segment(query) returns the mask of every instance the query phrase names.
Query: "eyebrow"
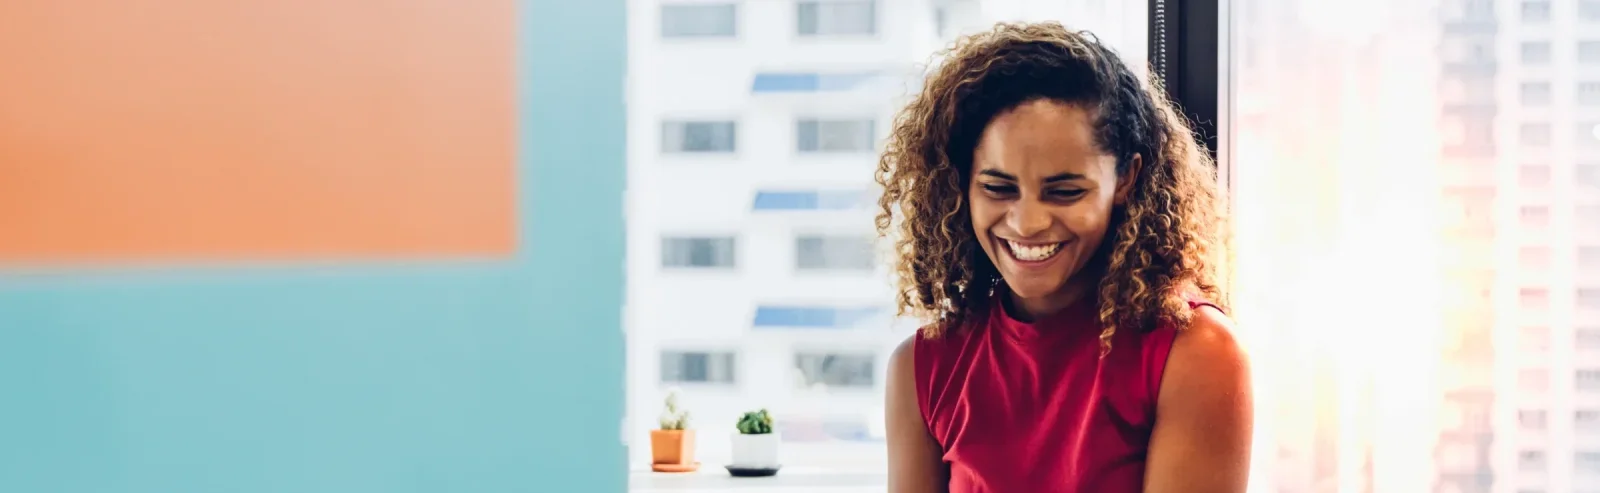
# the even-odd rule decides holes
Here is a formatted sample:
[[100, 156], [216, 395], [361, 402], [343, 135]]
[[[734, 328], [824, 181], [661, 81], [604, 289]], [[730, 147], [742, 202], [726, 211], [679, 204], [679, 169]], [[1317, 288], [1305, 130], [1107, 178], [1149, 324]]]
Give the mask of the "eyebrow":
[[[1047, 184], [1065, 181], [1068, 181], [1086, 178], [1085, 175], [1074, 173], [1061, 173], [1044, 178], [1043, 182]], [[1010, 181], [1017, 181], [1017, 178], [1013, 175], [993, 169], [985, 169], [980, 171], [981, 175], [993, 177]]]

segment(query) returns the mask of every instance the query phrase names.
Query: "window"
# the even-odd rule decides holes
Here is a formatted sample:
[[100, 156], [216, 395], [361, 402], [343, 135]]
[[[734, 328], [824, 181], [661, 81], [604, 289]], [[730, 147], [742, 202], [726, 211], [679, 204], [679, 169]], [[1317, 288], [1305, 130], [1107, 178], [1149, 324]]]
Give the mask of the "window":
[[1576, 207], [1574, 216], [1574, 220], [1576, 224], [1592, 228], [1600, 224], [1600, 206], [1591, 205]]
[[736, 123], [732, 121], [668, 121], [663, 123], [663, 152], [670, 153], [730, 153], [736, 151]]
[[1551, 87], [1549, 82], [1523, 82], [1520, 87], [1520, 102], [1525, 105], [1534, 106], [1539, 106], [1548, 105], [1551, 101]]
[[1521, 288], [1519, 295], [1519, 304], [1524, 310], [1542, 312], [1548, 310], [1550, 302], [1549, 290], [1542, 288]]
[[1581, 431], [1600, 431], [1600, 410], [1592, 409], [1580, 409], [1574, 412], [1574, 428]]
[[1600, 82], [1583, 82], [1578, 85], [1577, 92], [1577, 99], [1580, 104], [1585, 105], [1600, 105]]
[[1575, 297], [1577, 306], [1580, 310], [1600, 310], [1600, 288], [1579, 288], [1576, 293]]
[[1580, 451], [1575, 454], [1574, 461], [1574, 471], [1584, 473], [1600, 473], [1600, 452], [1592, 451]]
[[803, 36], [872, 35], [877, 31], [876, 2], [871, 0], [802, 0], [797, 3], [797, 33]]
[[1524, 369], [1519, 371], [1518, 378], [1518, 386], [1519, 390], [1530, 392], [1544, 392], [1548, 390], [1549, 386], [1549, 377], [1548, 370], [1540, 368]]
[[1541, 147], [1550, 145], [1551, 137], [1551, 128], [1549, 124], [1545, 123], [1525, 123], [1521, 125], [1519, 135], [1521, 144], [1525, 146], [1534, 147]]
[[668, 384], [702, 383], [711, 384], [732, 384], [736, 382], [736, 354], [731, 352], [675, 351], [661, 351], [661, 382]]
[[833, 191], [758, 191], [755, 198], [753, 208], [759, 211], [816, 211], [827, 210], [831, 211], [857, 209], [867, 206], [874, 199], [868, 193], [858, 190], [835, 190]]
[[1574, 177], [1577, 184], [1584, 187], [1600, 189], [1600, 164], [1580, 164], [1575, 167]]
[[1551, 48], [1549, 42], [1528, 41], [1520, 43], [1520, 58], [1522, 63], [1526, 65], [1543, 65], [1549, 63], [1551, 59]]
[[795, 365], [798, 375], [797, 382], [800, 387], [813, 389], [825, 388], [872, 388], [875, 383], [876, 358], [873, 354], [861, 353], [799, 352], [795, 355]]
[[1518, 423], [1521, 428], [1525, 430], [1544, 430], [1547, 426], [1546, 422], [1547, 414], [1546, 410], [1520, 410], [1518, 413]]
[[737, 30], [737, 5], [732, 3], [686, 3], [684, 4], [665, 4], [661, 6], [660, 21], [661, 36], [665, 38], [735, 37]]
[[875, 266], [874, 240], [870, 237], [834, 235], [830, 236], [816, 235], [803, 235], [796, 238], [796, 268], [800, 270], [826, 270], [871, 271]]
[[1524, 206], [1519, 209], [1519, 221], [1522, 227], [1532, 229], [1546, 229], [1550, 224], [1550, 211], [1548, 206]]
[[1590, 369], [1580, 369], [1575, 372], [1574, 377], [1574, 381], [1576, 390], [1584, 392], [1595, 392], [1600, 391], [1600, 370]]
[[1546, 464], [1545, 453], [1540, 450], [1524, 450], [1519, 453], [1518, 460], [1518, 469], [1524, 472], [1542, 472], [1547, 468]]
[[875, 150], [874, 119], [852, 119], [836, 120], [802, 119], [797, 122], [796, 127], [797, 150], [802, 153], [823, 153], [844, 152], [869, 153]]
[[1600, 21], [1600, 0], [1578, 0], [1577, 7], [1579, 18], [1584, 21]]
[[1528, 270], [1546, 270], [1550, 268], [1551, 262], [1551, 248], [1542, 246], [1524, 246], [1519, 251], [1519, 264], [1521, 268]]
[[1583, 246], [1579, 248], [1576, 263], [1579, 271], [1600, 271], [1600, 246]]
[[1600, 41], [1581, 41], [1578, 45], [1578, 59], [1581, 64], [1593, 64], [1600, 63]]
[[1546, 165], [1541, 165], [1530, 164], [1519, 167], [1518, 177], [1520, 186], [1540, 188], [1549, 186], [1551, 184], [1552, 174], [1550, 166]]
[[1600, 149], [1600, 122], [1586, 122], [1578, 124], [1575, 128], [1575, 134], [1574, 141], [1577, 147], [1595, 149]]
[[1600, 327], [1579, 327], [1575, 329], [1575, 345], [1576, 349], [1587, 351], [1591, 351], [1600, 350]]
[[1548, 351], [1550, 346], [1550, 332], [1548, 327], [1544, 326], [1529, 326], [1521, 328], [1519, 332], [1519, 341], [1521, 349], [1526, 352], [1541, 353]]
[[736, 240], [732, 237], [668, 237], [662, 239], [662, 266], [672, 268], [710, 268], [725, 269], [734, 267], [736, 258]]
[[1524, 0], [1521, 5], [1520, 18], [1524, 23], [1546, 23], [1550, 21], [1551, 11], [1551, 6], [1549, 0]]

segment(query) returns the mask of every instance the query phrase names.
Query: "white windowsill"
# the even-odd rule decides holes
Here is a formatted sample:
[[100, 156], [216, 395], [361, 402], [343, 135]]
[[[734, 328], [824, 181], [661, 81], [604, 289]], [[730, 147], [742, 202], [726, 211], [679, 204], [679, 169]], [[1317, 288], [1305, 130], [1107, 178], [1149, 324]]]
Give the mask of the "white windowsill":
[[886, 475], [880, 471], [850, 471], [826, 468], [785, 467], [776, 476], [760, 478], [745, 478], [733, 477], [720, 465], [703, 464], [698, 471], [691, 473], [658, 473], [650, 471], [647, 466], [630, 471], [630, 493], [759, 493], [782, 492], [855, 493], [884, 493], [886, 489]]

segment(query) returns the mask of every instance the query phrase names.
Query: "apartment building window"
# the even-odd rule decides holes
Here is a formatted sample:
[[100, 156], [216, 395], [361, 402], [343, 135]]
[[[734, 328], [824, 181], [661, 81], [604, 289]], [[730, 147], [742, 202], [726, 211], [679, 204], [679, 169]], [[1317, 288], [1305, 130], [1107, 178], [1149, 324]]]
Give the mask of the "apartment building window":
[[1546, 123], [1525, 123], [1520, 126], [1519, 133], [1519, 139], [1521, 144], [1525, 146], [1536, 147], [1541, 147], [1550, 145], [1551, 139], [1551, 126]]
[[1578, 61], [1582, 64], [1600, 64], [1600, 41], [1580, 41], [1577, 48], [1578, 54]]
[[1579, 288], [1576, 293], [1575, 299], [1577, 307], [1581, 310], [1600, 311], [1600, 288]]
[[663, 152], [670, 153], [730, 153], [736, 151], [736, 121], [668, 121], [663, 123]]
[[1524, 269], [1540, 271], [1549, 269], [1552, 259], [1552, 253], [1550, 248], [1545, 246], [1526, 246], [1520, 248], [1518, 256], [1519, 260], [1519, 266]]
[[1592, 451], [1582, 451], [1576, 453], [1574, 459], [1574, 471], [1585, 473], [1600, 473], [1600, 452]]
[[1540, 368], [1532, 368], [1519, 370], [1518, 381], [1518, 389], [1531, 392], [1544, 392], [1548, 390], [1549, 386], [1549, 375], [1548, 370]]
[[1600, 205], [1587, 205], [1575, 207], [1574, 220], [1576, 224], [1591, 228], [1595, 228], [1600, 225]]
[[730, 269], [736, 265], [736, 238], [730, 236], [726, 237], [667, 237], [662, 239], [662, 266], [669, 268]]
[[1533, 311], [1545, 311], [1549, 309], [1550, 301], [1550, 295], [1548, 289], [1540, 288], [1522, 288], [1519, 293], [1519, 304], [1524, 310]]
[[871, 119], [802, 119], [796, 122], [796, 135], [797, 151], [803, 153], [869, 153], [875, 150], [875, 122]]
[[1527, 472], [1541, 472], [1547, 469], [1545, 452], [1541, 450], [1521, 450], [1518, 456], [1518, 467], [1520, 471]]
[[1574, 173], [1575, 183], [1580, 186], [1590, 188], [1600, 189], [1600, 164], [1580, 164], [1575, 167]]
[[875, 384], [876, 356], [869, 353], [845, 353], [810, 351], [796, 352], [794, 363], [798, 374], [797, 383], [803, 388], [817, 389], [836, 388], [872, 388]]
[[1521, 429], [1527, 431], [1541, 431], [1546, 429], [1547, 425], [1547, 411], [1543, 410], [1518, 410], [1518, 424]]
[[1581, 409], [1574, 412], [1574, 429], [1581, 431], [1600, 431], [1600, 410], [1592, 409]]
[[1550, 186], [1552, 179], [1552, 171], [1550, 165], [1538, 164], [1525, 164], [1518, 168], [1518, 175], [1519, 185], [1526, 187], [1540, 188]]
[[1575, 347], [1580, 350], [1591, 351], [1600, 350], [1600, 327], [1579, 327], [1575, 329]]
[[1577, 11], [1580, 19], [1586, 21], [1600, 21], [1600, 0], [1578, 0], [1577, 7]]
[[1600, 82], [1583, 82], [1578, 84], [1577, 91], [1577, 102], [1583, 105], [1600, 105]]
[[1579, 271], [1600, 271], [1600, 246], [1581, 246], [1578, 251], [1576, 263]]
[[662, 383], [673, 384], [732, 384], [736, 382], [736, 368], [737, 358], [735, 353], [730, 351], [679, 351], [669, 350], [661, 352], [660, 373]]
[[1520, 19], [1525, 23], [1546, 23], [1550, 21], [1551, 13], [1551, 3], [1547, 0], [1524, 0], [1521, 5], [1520, 14]]
[[1526, 41], [1521, 43], [1520, 48], [1520, 61], [1525, 65], [1541, 65], [1549, 63], [1551, 59], [1551, 46], [1549, 42], [1541, 41]]
[[1526, 352], [1537, 353], [1543, 353], [1548, 351], [1550, 347], [1550, 331], [1548, 327], [1544, 326], [1526, 326], [1519, 329], [1519, 341], [1521, 349]]
[[876, 0], [802, 0], [797, 3], [797, 33], [803, 36], [868, 35], [877, 34]]
[[1519, 221], [1523, 228], [1538, 229], [1545, 229], [1550, 225], [1551, 215], [1550, 210], [1548, 206], [1537, 205], [1535, 206], [1522, 206], [1519, 210]]
[[737, 34], [737, 4], [731, 3], [683, 3], [661, 5], [660, 17], [662, 38], [701, 38], [732, 37]]
[[1600, 391], [1600, 370], [1590, 369], [1585, 369], [1581, 370], [1577, 370], [1574, 375], [1574, 385], [1576, 390], [1584, 392], [1595, 392]]
[[839, 235], [801, 235], [796, 238], [796, 268], [800, 270], [826, 270], [871, 271], [876, 265], [873, 238], [865, 236]]
[[1550, 104], [1552, 97], [1552, 90], [1550, 82], [1523, 82], [1520, 86], [1520, 101], [1523, 105], [1534, 106], [1541, 106]]

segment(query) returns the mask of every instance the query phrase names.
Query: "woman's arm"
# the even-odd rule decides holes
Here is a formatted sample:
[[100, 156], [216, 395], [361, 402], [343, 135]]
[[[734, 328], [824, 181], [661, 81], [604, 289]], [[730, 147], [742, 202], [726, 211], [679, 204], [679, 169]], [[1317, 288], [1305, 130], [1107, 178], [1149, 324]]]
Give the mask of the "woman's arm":
[[914, 361], [915, 334], [897, 347], [890, 358], [886, 387], [886, 436], [888, 452], [888, 493], [945, 493], [948, 487], [948, 471], [943, 461], [941, 448], [929, 433], [918, 405]]
[[1246, 491], [1251, 449], [1253, 417], [1250, 375], [1247, 358], [1231, 332], [1231, 322], [1215, 308], [1203, 307], [1195, 312], [1191, 326], [1177, 335], [1170, 353], [1159, 392], [1155, 425], [1150, 445], [1145, 480], [1145, 493], [1242, 493]]

